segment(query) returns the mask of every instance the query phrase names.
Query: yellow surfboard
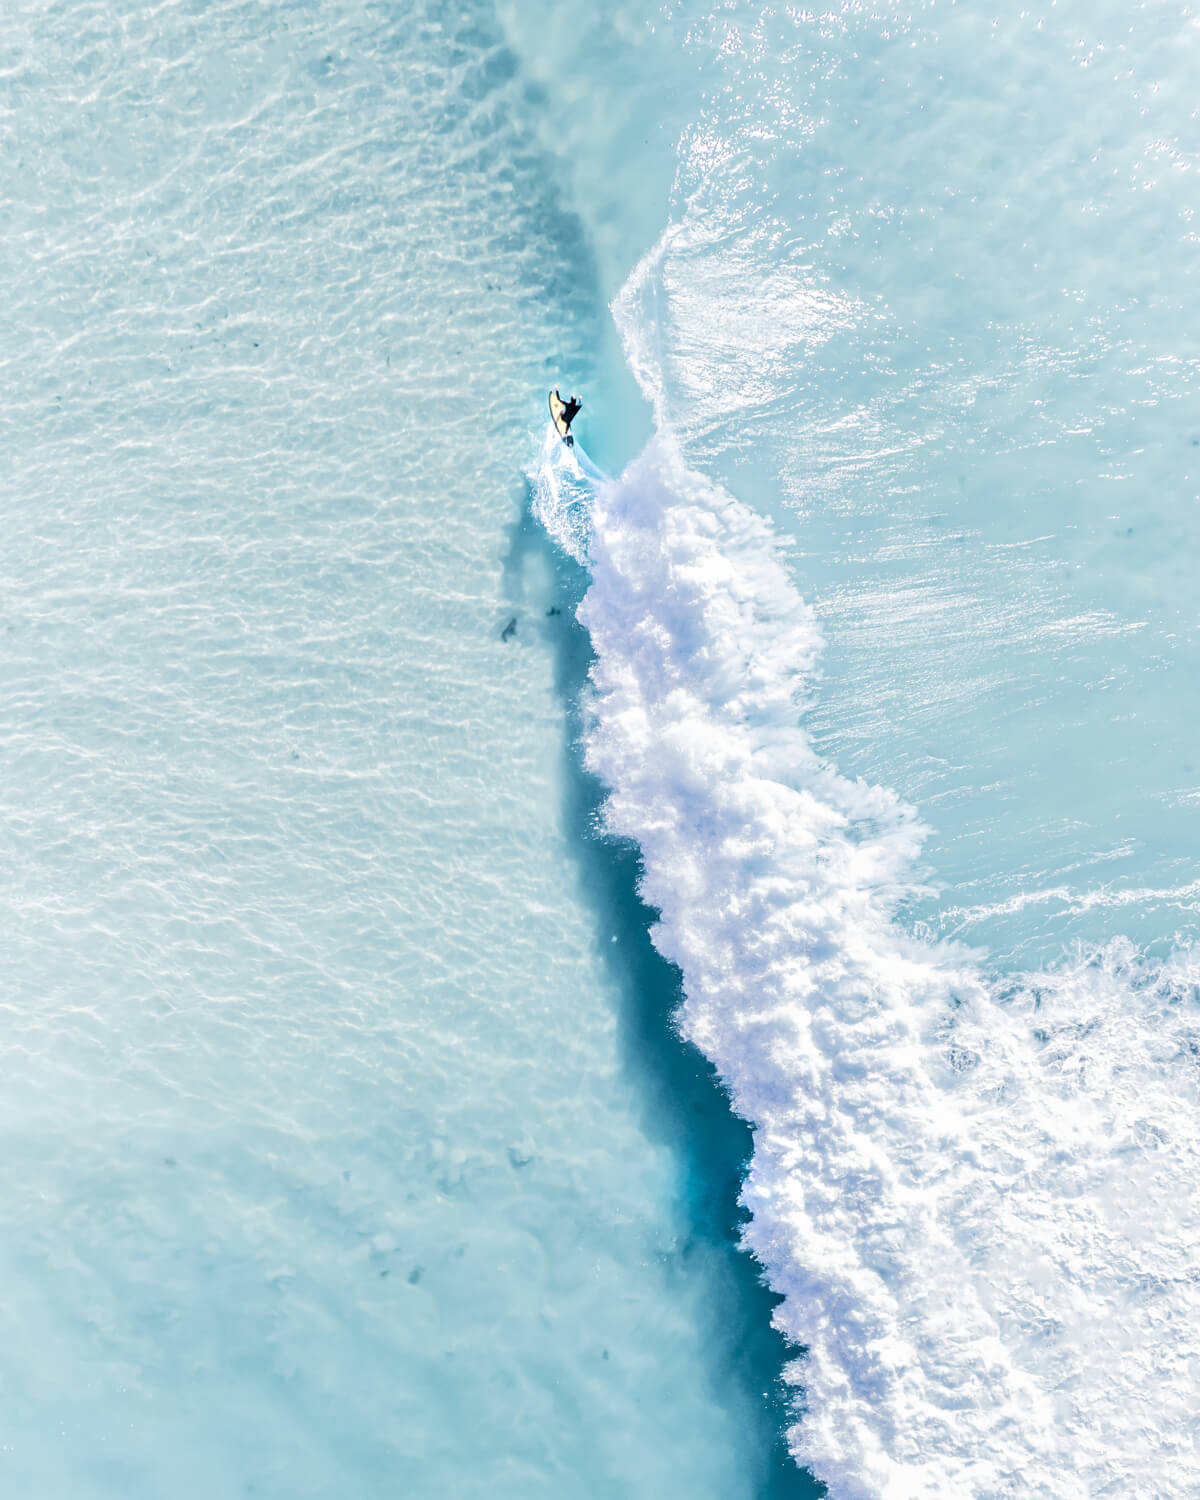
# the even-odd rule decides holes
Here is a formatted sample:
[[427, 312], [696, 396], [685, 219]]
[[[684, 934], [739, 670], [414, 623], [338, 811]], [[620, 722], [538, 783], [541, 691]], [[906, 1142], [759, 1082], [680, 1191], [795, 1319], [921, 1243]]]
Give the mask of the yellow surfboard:
[[574, 440], [567, 427], [564, 420], [564, 415], [566, 404], [557, 393], [557, 387], [549, 392], [549, 408], [553, 424], [559, 435], [567, 446], [573, 446]]

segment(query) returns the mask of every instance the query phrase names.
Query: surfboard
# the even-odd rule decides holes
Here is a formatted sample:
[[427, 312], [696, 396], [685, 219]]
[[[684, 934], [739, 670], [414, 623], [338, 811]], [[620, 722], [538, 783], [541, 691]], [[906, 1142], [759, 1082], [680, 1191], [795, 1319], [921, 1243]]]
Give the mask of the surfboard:
[[549, 408], [553, 424], [560, 437], [567, 446], [573, 446], [575, 441], [564, 424], [563, 415], [565, 404], [553, 389], [549, 393]]

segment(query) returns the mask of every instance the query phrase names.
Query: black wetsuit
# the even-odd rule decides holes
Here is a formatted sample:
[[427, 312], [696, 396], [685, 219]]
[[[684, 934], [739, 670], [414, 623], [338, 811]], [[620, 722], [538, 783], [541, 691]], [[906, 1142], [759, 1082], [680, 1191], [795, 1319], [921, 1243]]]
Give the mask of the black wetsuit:
[[569, 398], [564, 404], [561, 416], [564, 430], [569, 430], [570, 425], [576, 416], [582, 408], [582, 404], [573, 398]]

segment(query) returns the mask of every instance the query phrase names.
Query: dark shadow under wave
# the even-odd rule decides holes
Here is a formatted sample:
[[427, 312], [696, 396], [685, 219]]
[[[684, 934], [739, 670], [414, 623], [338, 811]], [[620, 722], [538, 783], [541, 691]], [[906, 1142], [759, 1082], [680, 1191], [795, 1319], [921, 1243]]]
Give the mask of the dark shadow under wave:
[[[738, 1245], [746, 1215], [738, 1199], [753, 1147], [751, 1127], [736, 1116], [711, 1064], [676, 1032], [674, 1017], [682, 999], [680, 972], [656, 951], [648, 934], [656, 915], [638, 896], [640, 857], [636, 846], [604, 836], [599, 829], [604, 788], [583, 766], [581, 755], [581, 698], [592, 659], [590, 641], [574, 614], [587, 586], [587, 575], [559, 552], [533, 517], [527, 487], [520, 516], [511, 528], [504, 568], [505, 591], [529, 639], [534, 630], [552, 657], [555, 689], [565, 709], [562, 822], [577, 865], [580, 895], [594, 915], [598, 950], [617, 995], [620, 1055], [643, 1103], [641, 1123], [648, 1137], [669, 1147], [679, 1165], [688, 1234], [676, 1251], [680, 1274], [704, 1274], [715, 1290], [706, 1337], [721, 1401], [758, 1428], [758, 1441], [748, 1445], [762, 1455], [752, 1491], [757, 1500], [814, 1500], [827, 1494], [825, 1486], [795, 1464], [787, 1449], [784, 1430], [793, 1418], [781, 1376], [784, 1365], [797, 1354], [770, 1322], [779, 1298], [763, 1284], [758, 1263]], [[525, 586], [535, 566], [540, 580], [536, 600]]]

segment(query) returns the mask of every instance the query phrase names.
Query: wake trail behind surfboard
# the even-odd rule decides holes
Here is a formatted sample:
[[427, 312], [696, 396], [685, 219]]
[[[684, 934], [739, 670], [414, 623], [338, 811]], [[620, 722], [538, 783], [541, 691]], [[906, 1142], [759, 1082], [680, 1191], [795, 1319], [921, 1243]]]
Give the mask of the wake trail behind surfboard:
[[586, 566], [591, 535], [591, 509], [596, 488], [611, 484], [611, 478], [593, 462], [578, 440], [568, 447], [555, 426], [547, 428], [540, 455], [529, 475], [532, 493], [531, 507], [535, 517], [561, 549], [580, 564]]

